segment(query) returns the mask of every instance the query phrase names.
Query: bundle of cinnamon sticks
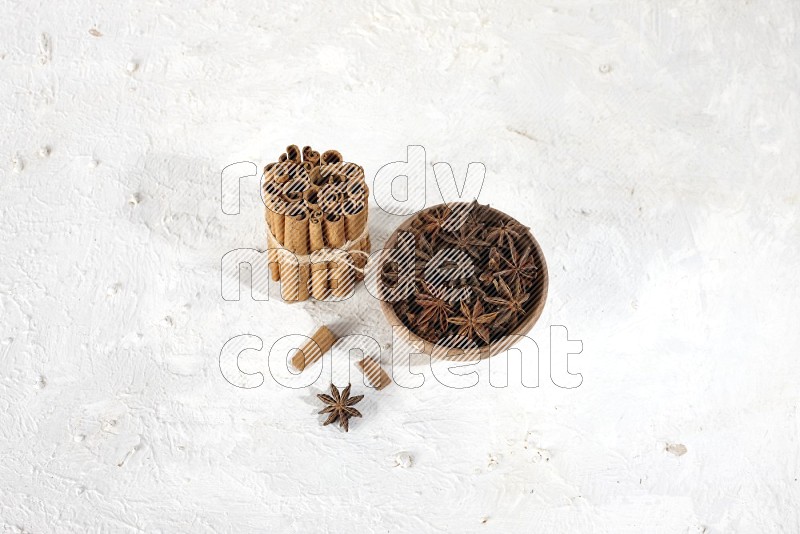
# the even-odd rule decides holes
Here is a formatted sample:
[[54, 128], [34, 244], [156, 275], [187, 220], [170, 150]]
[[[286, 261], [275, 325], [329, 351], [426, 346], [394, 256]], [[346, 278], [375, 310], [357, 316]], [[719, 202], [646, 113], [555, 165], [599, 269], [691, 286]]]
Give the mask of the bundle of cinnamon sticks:
[[273, 280], [281, 282], [282, 298], [287, 301], [302, 301], [312, 297], [318, 300], [347, 298], [351, 295], [355, 282], [364, 276], [360, 273], [366, 262], [366, 256], [352, 251], [370, 252], [371, 245], [367, 226], [368, 212], [368, 192], [363, 169], [354, 163], [345, 162], [339, 151], [329, 150], [321, 154], [307, 145], [301, 151], [297, 145], [290, 145], [276, 161], [265, 166], [262, 182], [262, 195], [267, 209], [265, 213], [271, 274]]

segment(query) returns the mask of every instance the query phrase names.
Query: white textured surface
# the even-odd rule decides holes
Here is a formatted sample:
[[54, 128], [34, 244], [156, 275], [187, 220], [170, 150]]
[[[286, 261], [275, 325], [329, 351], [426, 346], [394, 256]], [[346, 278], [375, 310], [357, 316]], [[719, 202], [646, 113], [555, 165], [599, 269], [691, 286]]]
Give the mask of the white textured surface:
[[[4, 2], [0, 19], [0, 217], [0, 523], [8, 532], [247, 532], [361, 532], [797, 532], [800, 528], [797, 284], [800, 183], [800, 6], [794, 1], [551, 2], [481, 3], [350, 2], [339, 7], [320, 1], [274, 6], [262, 2], [100, 3]], [[319, 322], [338, 320], [387, 344], [391, 338], [374, 302], [361, 290], [351, 305], [223, 302], [219, 295], [219, 260], [228, 249], [264, 245], [256, 180], [245, 181], [242, 214], [228, 217], [219, 211], [219, 170], [245, 159], [263, 164], [290, 142], [339, 149], [373, 176], [381, 165], [404, 157], [406, 144], [424, 144], [430, 162], [447, 160], [462, 177], [468, 161], [483, 161], [489, 172], [480, 198], [531, 225], [551, 264], [550, 300], [533, 335], [547, 354], [547, 324], [564, 324], [585, 347], [572, 362], [585, 378], [578, 390], [561, 390], [549, 382], [545, 357], [539, 389], [489, 388], [485, 363], [479, 387], [460, 391], [443, 388], [430, 374], [420, 390], [388, 389], [362, 402], [364, 415], [347, 435], [317, 424], [313, 394], [325, 384], [298, 392], [272, 383], [247, 391], [231, 386], [220, 376], [218, 354], [227, 338], [250, 331], [269, 345], [287, 333], [310, 333]], [[376, 247], [399, 221], [376, 213], [371, 222]], [[242, 357], [243, 370], [265, 370], [265, 356]]]

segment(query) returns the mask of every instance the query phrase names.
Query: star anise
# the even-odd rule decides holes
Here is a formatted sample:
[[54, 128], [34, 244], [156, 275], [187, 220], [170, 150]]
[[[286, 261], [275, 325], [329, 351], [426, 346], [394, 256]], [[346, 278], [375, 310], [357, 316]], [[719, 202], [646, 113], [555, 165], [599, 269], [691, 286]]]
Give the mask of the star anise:
[[479, 277], [480, 281], [485, 284], [491, 286], [495, 278], [497, 272], [500, 271], [500, 254], [496, 248], [492, 247], [492, 248], [489, 254], [489, 258], [484, 267], [482, 272]]
[[388, 262], [382, 265], [380, 274], [382, 282], [388, 287], [394, 287], [397, 283], [399, 279], [399, 267], [397, 262]]
[[435, 253], [432, 244], [425, 235], [421, 234], [416, 237], [415, 246], [415, 277], [418, 279], [423, 278], [425, 269]]
[[409, 301], [404, 300], [395, 304], [394, 308], [398, 317], [403, 321], [406, 326], [411, 327], [415, 325], [416, 314], [411, 311]]
[[468, 228], [477, 228], [477, 231], [482, 231], [485, 225], [482, 219], [483, 215], [483, 206], [479, 205], [476, 199], [468, 204], [456, 204], [452, 212], [449, 223], [450, 230], [467, 224]]
[[448, 319], [450, 323], [459, 326], [458, 334], [472, 340], [475, 334], [486, 343], [488, 344], [490, 340], [490, 333], [488, 329], [485, 325], [492, 322], [498, 314], [497, 312], [489, 313], [485, 313], [483, 305], [480, 299], [477, 299], [472, 310], [470, 310], [465, 300], [462, 300], [460, 307], [462, 316]]
[[457, 234], [451, 235], [443, 235], [442, 239], [446, 242], [453, 245], [457, 248], [463, 250], [475, 259], [479, 256], [483, 248], [488, 246], [488, 243], [474, 236], [480, 229], [480, 227], [474, 227], [470, 228], [468, 224], [463, 224], [460, 228]]
[[451, 290], [451, 292], [468, 288], [473, 292], [468, 298], [471, 298], [472, 294], [476, 295], [480, 299], [484, 299], [486, 296], [486, 292], [482, 289], [479, 281], [477, 275], [473, 275], [467, 278], [454, 279], [448, 282], [447, 285]]
[[[422, 339], [435, 343], [454, 336], [461, 337], [456, 343], [487, 344], [518, 324], [538, 295], [530, 289], [539, 274], [537, 250], [528, 239], [527, 228], [501, 213], [475, 202], [443, 205], [421, 213], [410, 222], [409, 229], [415, 239], [414, 255], [405, 257], [400, 263], [412, 267], [416, 276], [414, 293], [392, 304], [395, 314], [404, 325]], [[472, 260], [473, 272], [462, 268], [460, 260], [464, 253], [444, 254], [444, 248], [467, 252]], [[396, 281], [398, 264], [382, 273], [384, 281]], [[439, 281], [434, 294], [430, 280]]]
[[452, 313], [452, 305], [445, 300], [434, 295], [429, 285], [423, 281], [424, 292], [416, 294], [416, 303], [422, 308], [417, 319], [419, 323], [426, 324], [432, 323], [437, 326], [443, 331], [447, 328], [449, 315]]
[[510, 279], [516, 287], [521, 288], [535, 277], [538, 269], [532, 256], [530, 247], [526, 248], [522, 255], [518, 253], [516, 248], [512, 242], [510, 246], [510, 260], [505, 257], [501, 257], [503, 264], [503, 268], [496, 273], [496, 276], [501, 276]]
[[502, 324], [506, 323], [515, 324], [519, 318], [525, 314], [525, 310], [523, 306], [529, 299], [529, 295], [520, 289], [513, 291], [503, 278], [495, 281], [495, 287], [500, 296], [494, 297], [488, 296], [485, 300], [489, 303], [496, 305], [500, 308], [498, 322]]
[[494, 245], [500, 247], [506, 246], [511, 247], [513, 242], [521, 236], [525, 232], [526, 228], [514, 221], [506, 221], [491, 227], [486, 231], [485, 239]]
[[362, 417], [362, 414], [356, 409], [351, 407], [363, 399], [363, 395], [359, 395], [350, 397], [351, 384], [350, 384], [340, 393], [336, 386], [331, 384], [330, 389], [331, 395], [319, 394], [316, 396], [325, 403], [327, 406], [317, 413], [322, 414], [328, 413], [330, 414], [323, 424], [325, 426], [338, 420], [341, 428], [348, 432], [349, 430], [349, 419], [353, 417]]
[[422, 213], [419, 220], [420, 222], [419, 229], [421, 233], [427, 233], [435, 237], [442, 229], [451, 214], [451, 210], [448, 206], [444, 205]]

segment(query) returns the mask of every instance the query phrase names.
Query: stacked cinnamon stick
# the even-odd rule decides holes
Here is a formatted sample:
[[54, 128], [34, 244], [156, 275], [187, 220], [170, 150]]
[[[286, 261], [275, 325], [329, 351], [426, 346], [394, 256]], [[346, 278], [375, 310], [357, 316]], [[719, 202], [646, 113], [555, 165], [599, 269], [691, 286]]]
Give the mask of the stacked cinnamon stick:
[[302, 151], [295, 145], [290, 145], [277, 161], [265, 166], [262, 184], [262, 192], [265, 204], [270, 267], [272, 279], [281, 282], [282, 297], [288, 301], [302, 301], [312, 297], [318, 300], [347, 298], [351, 294], [356, 280], [362, 278], [361, 271], [366, 262], [366, 255], [358, 252], [369, 253], [371, 246], [367, 225], [368, 211], [368, 192], [362, 167], [345, 161], [337, 150], [329, 150], [321, 154], [307, 145]]

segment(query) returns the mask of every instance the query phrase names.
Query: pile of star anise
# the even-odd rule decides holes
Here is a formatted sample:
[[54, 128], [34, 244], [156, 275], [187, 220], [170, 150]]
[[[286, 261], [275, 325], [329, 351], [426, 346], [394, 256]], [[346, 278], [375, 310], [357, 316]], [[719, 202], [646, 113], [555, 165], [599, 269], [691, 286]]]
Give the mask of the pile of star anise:
[[[414, 237], [414, 291], [408, 298], [392, 303], [396, 316], [416, 335], [432, 343], [455, 347], [485, 346], [505, 335], [513, 333], [542, 297], [540, 274], [542, 263], [528, 229], [502, 213], [474, 202], [436, 206], [420, 212], [411, 223], [409, 230]], [[466, 258], [472, 259], [473, 275], [445, 277], [430, 268], [433, 259], [439, 269], [443, 264], [443, 249], [460, 251], [457, 263], [462, 264]], [[381, 274], [383, 282], [389, 288], [397, 283], [401, 268], [396, 262], [384, 264]]]

